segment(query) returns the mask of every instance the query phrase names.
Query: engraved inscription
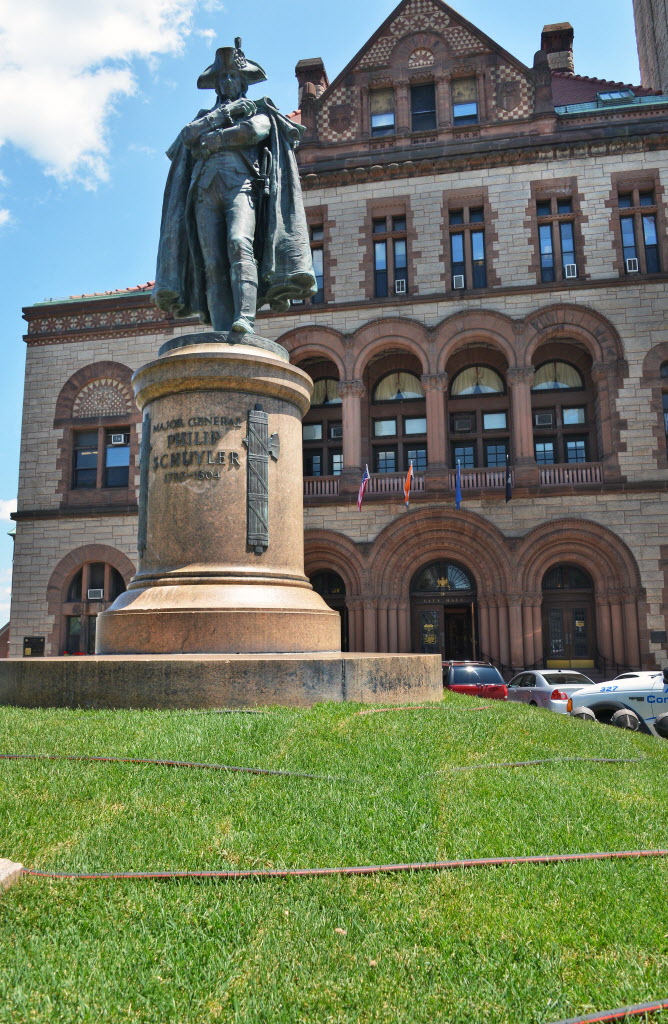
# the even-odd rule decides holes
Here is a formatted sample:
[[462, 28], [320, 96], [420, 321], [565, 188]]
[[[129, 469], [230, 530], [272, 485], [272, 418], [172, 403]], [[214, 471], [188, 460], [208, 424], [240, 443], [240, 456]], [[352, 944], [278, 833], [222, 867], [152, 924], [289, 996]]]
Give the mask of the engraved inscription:
[[154, 473], [161, 473], [162, 481], [169, 484], [184, 483], [189, 481], [206, 482], [216, 482], [223, 479], [224, 473], [240, 468], [240, 452], [235, 448], [232, 438], [225, 439], [228, 432], [243, 426], [241, 417], [195, 415], [185, 419], [181, 417], [151, 424], [145, 427], [145, 436], [153, 438], [154, 446], [149, 446], [145, 461], [147, 474], [149, 465]]

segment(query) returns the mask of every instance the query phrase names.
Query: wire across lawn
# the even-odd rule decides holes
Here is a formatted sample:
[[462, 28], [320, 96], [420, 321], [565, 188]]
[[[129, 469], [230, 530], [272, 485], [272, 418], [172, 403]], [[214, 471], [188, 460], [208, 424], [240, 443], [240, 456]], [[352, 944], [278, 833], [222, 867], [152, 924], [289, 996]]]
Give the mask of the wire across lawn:
[[[668, 843], [668, 742], [501, 702], [478, 714], [469, 698], [449, 693], [443, 703], [410, 713], [359, 715], [354, 705], [323, 705], [307, 710], [272, 709], [266, 714], [32, 711], [0, 707], [0, 753], [49, 753], [208, 762], [336, 777], [332, 780], [180, 769], [156, 765], [75, 761], [0, 761], [0, 854], [38, 869], [73, 872], [319, 867], [666, 847]], [[27, 878], [0, 897], [0, 1024], [122, 1024], [207, 1024], [218, 1021], [248, 1024], [538, 1024], [665, 996], [668, 983], [667, 861], [592, 862], [399, 876], [304, 878], [239, 882], [53, 881]], [[443, 769], [511, 761], [577, 757], [632, 758], [619, 763], [564, 760], [521, 768], [500, 767], [455, 773]], [[668, 1021], [668, 1012], [647, 1020]]]

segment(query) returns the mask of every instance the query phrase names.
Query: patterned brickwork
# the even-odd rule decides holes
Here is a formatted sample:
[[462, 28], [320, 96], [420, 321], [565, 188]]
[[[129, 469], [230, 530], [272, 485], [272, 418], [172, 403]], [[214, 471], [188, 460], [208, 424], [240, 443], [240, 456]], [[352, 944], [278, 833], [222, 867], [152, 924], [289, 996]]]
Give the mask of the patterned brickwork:
[[501, 121], [510, 121], [528, 117], [532, 114], [534, 105], [533, 86], [521, 72], [509, 64], [499, 64], [489, 70], [493, 85], [495, 104], [495, 119]]
[[442, 34], [451, 52], [458, 56], [489, 52], [484, 44], [461, 25], [453, 24], [448, 14], [440, 7], [428, 0], [413, 0], [389, 26], [388, 34], [377, 39], [359, 61], [358, 70], [382, 66], [388, 63], [397, 40], [412, 32], [430, 31]]
[[88, 384], [80, 391], [73, 405], [73, 418], [96, 418], [100, 417], [129, 415], [133, 410], [133, 404], [131, 396], [127, 389], [118, 381], [111, 379], [102, 379]]
[[326, 142], [335, 142], [348, 141], [354, 139], [358, 133], [356, 106], [356, 90], [349, 86], [341, 85], [333, 91], [331, 96], [318, 114], [318, 132], [320, 140]]

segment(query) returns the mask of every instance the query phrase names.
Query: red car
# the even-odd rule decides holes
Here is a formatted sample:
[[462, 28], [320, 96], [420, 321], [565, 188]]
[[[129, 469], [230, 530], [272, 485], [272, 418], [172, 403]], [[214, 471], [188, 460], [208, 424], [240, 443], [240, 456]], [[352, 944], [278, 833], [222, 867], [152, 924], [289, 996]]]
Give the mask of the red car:
[[471, 661], [443, 661], [443, 675], [444, 687], [460, 693], [471, 695], [484, 699], [493, 699], [508, 700], [508, 690], [501, 674], [495, 667], [488, 663]]

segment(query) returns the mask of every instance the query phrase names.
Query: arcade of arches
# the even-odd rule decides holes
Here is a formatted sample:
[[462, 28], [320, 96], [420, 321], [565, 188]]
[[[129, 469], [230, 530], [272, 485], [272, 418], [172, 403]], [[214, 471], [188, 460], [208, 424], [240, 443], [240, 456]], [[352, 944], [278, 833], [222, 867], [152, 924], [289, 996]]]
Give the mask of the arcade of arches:
[[612, 664], [622, 667], [640, 667], [647, 642], [638, 625], [645, 620], [644, 597], [637, 565], [627, 546], [609, 530], [586, 520], [557, 520], [538, 527], [521, 538], [507, 539], [487, 520], [473, 512], [429, 508], [412, 512], [384, 528], [371, 546], [359, 546], [334, 531], [313, 531], [306, 534], [306, 572], [327, 603], [341, 612], [344, 649], [383, 652], [433, 652], [445, 659], [489, 659], [515, 670], [536, 665], [590, 669]]

